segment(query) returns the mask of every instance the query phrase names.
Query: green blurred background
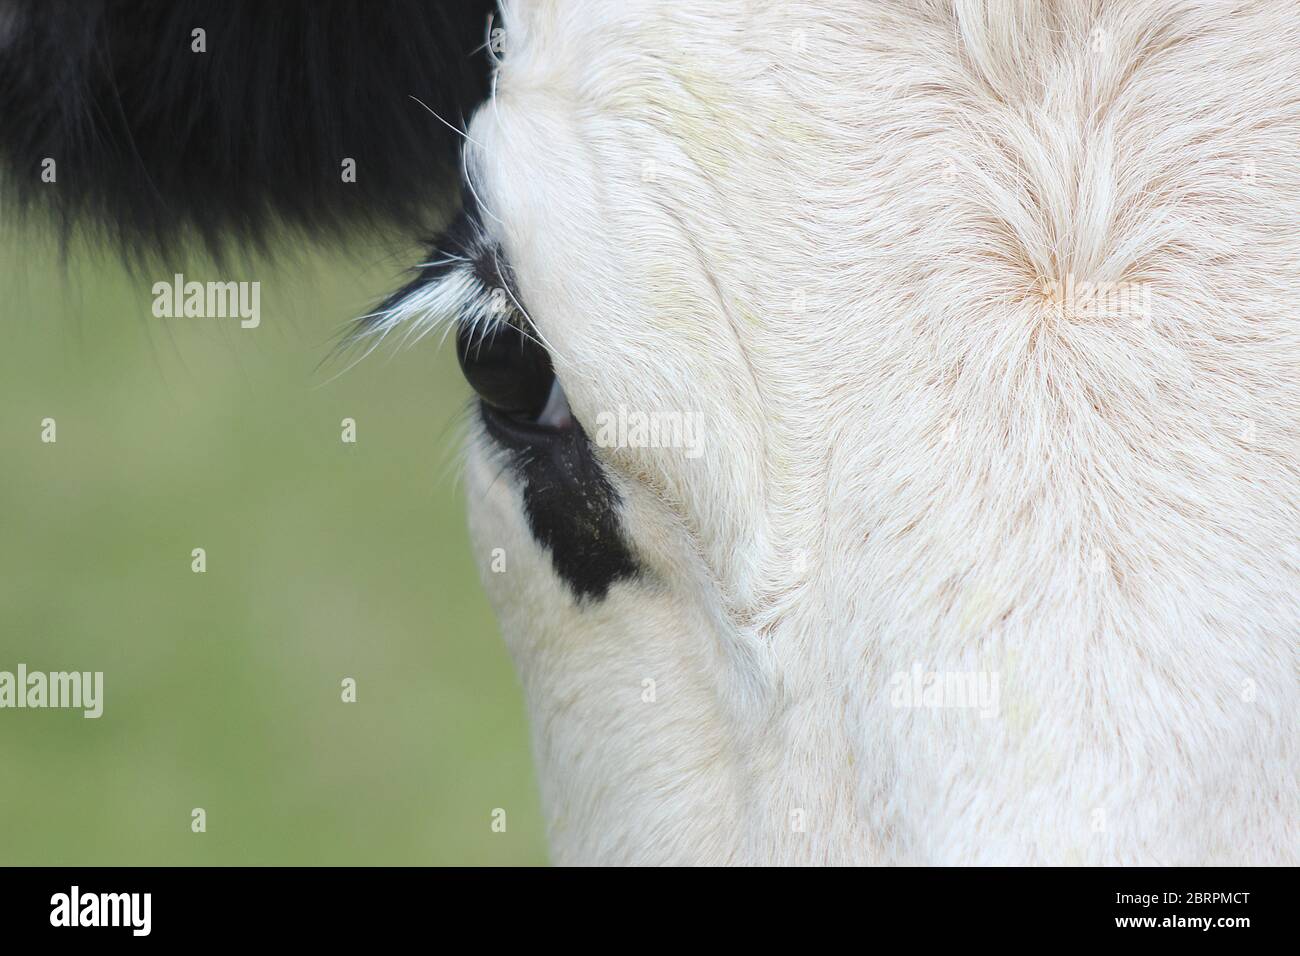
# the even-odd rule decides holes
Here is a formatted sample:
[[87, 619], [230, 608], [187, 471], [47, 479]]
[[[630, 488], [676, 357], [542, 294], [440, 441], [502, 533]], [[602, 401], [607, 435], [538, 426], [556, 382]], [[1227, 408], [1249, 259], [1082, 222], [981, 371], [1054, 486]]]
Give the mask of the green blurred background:
[[[66, 263], [51, 240], [9, 231], [0, 242], [0, 669], [104, 671], [104, 714], [97, 721], [68, 710], [0, 710], [0, 864], [540, 864], [546, 859], [520, 690], [477, 579], [465, 526], [458, 460], [469, 396], [451, 351], [432, 338], [405, 351], [384, 347], [349, 370], [345, 360], [321, 365], [343, 324], [399, 284], [417, 252], [371, 248], [305, 255], [292, 243], [272, 261], [221, 267], [189, 255], [130, 273], [109, 256], [74, 247]], [[151, 286], [178, 271], [189, 280], [260, 280], [261, 327], [244, 331], [237, 319], [153, 318]], [[40, 442], [41, 419], [57, 420], [57, 444]], [[357, 444], [340, 441], [344, 417], [357, 420]], [[191, 572], [191, 550], [206, 548], [207, 573]], [[191, 810], [206, 810], [207, 833], [191, 833]], [[357, 680], [357, 703], [341, 701], [344, 677]], [[506, 810], [506, 832], [491, 829], [496, 808]]]

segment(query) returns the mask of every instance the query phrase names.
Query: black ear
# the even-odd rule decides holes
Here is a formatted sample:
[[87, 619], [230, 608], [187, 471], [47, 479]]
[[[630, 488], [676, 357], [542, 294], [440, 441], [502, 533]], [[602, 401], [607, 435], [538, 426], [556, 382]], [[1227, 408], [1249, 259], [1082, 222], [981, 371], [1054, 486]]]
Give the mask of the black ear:
[[[0, 172], [8, 186], [5, 207], [49, 207], [66, 230], [83, 223], [124, 248], [158, 249], [194, 238], [218, 255], [228, 242], [261, 245], [281, 224], [313, 238], [337, 237], [345, 229], [379, 227], [421, 234], [458, 186], [460, 137], [429, 110], [459, 129], [487, 94], [490, 79], [489, 18], [496, 4], [490, 0], [10, 0], [0, 5]], [[345, 181], [345, 161], [355, 162], [355, 182]]]

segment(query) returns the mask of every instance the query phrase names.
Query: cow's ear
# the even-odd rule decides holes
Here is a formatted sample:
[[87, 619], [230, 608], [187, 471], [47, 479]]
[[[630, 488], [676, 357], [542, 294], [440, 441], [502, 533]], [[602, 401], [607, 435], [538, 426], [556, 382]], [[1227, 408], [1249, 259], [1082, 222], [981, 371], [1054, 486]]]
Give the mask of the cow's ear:
[[259, 246], [286, 229], [315, 240], [371, 227], [414, 234], [427, 231], [459, 187], [460, 129], [488, 92], [492, 59], [487, 37], [494, 2], [469, 0], [195, 0], [132, 3], [115, 0], [9, 0], [0, 7], [0, 168], [8, 210], [50, 210], [68, 235], [78, 226], [125, 249], [149, 251], [193, 241], [218, 254], [232, 244]]

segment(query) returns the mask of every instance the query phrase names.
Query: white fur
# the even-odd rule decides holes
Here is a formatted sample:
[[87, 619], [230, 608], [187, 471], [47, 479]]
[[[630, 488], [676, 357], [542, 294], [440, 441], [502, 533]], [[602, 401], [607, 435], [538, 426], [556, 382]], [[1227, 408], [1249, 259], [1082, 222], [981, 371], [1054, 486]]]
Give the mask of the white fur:
[[[706, 425], [703, 457], [657, 448], [597, 449], [622, 499], [625, 530], [647, 572], [598, 603], [577, 606], [524, 525], [519, 494], [486, 436], [473, 435], [469, 458], [471, 518], [487, 584], [524, 682], [556, 863], [1275, 863], [1296, 861], [1300, 483], [1296, 462], [1300, 385], [1300, 20], [1290, 2], [713, 2], [554, 0], [507, 4], [496, 98], [474, 118], [467, 154], [475, 185], [580, 422], [621, 405], [697, 413]], [[927, 672], [997, 675], [999, 713], [894, 706], [891, 679], [917, 665]], [[1061, 292], [1069, 280], [1138, 283], [1151, 298], [1151, 316], [1092, 314]], [[507, 549], [508, 573], [487, 570], [493, 547]]]

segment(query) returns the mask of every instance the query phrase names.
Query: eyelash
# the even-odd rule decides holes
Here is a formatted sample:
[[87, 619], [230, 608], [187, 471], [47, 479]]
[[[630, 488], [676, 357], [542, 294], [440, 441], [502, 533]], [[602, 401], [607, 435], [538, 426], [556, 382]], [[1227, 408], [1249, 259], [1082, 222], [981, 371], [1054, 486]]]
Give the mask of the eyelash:
[[530, 335], [531, 325], [519, 304], [508, 265], [504, 262], [498, 246], [489, 239], [471, 209], [462, 211], [437, 240], [429, 243], [429, 260], [417, 265], [417, 276], [383, 301], [376, 309], [356, 322], [348, 343], [371, 341], [367, 354], [399, 327], [407, 328], [401, 339], [402, 346], [416, 343], [441, 326], [443, 341], [451, 332], [468, 326], [474, 338], [481, 339], [508, 323]]

